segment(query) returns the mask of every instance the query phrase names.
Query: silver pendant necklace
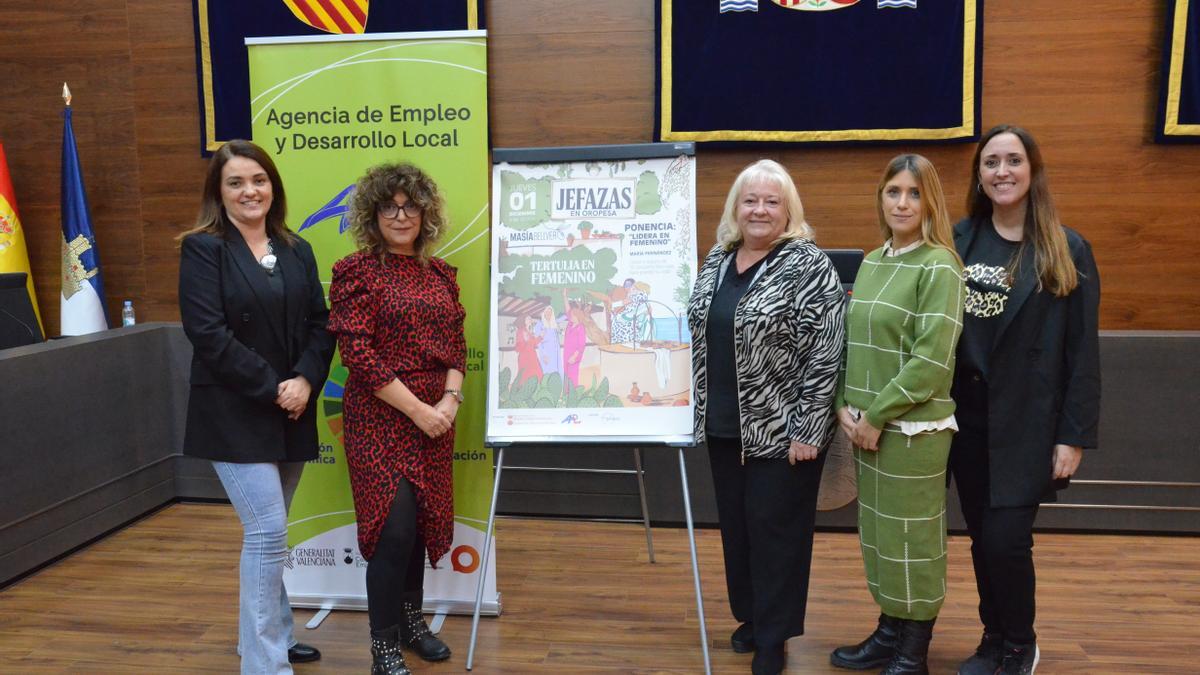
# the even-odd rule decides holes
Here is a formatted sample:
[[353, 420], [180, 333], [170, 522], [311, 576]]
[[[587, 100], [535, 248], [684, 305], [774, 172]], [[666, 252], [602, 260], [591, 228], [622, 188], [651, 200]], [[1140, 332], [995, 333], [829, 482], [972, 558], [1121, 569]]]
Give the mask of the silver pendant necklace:
[[267, 253], [258, 261], [261, 267], [269, 274], [273, 274], [277, 263], [277, 258], [274, 254], [274, 250], [272, 242], [268, 239], [267, 244]]

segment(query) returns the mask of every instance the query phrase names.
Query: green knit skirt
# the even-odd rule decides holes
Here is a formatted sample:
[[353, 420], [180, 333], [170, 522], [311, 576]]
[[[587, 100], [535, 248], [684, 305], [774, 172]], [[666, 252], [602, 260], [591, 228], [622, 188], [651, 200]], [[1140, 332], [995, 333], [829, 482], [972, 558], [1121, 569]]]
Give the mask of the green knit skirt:
[[946, 596], [946, 467], [953, 431], [945, 430], [907, 436], [890, 426], [881, 434], [877, 453], [855, 448], [858, 486], [858, 524], [867, 582], [872, 595], [884, 614], [901, 619], [926, 620], [936, 618]]

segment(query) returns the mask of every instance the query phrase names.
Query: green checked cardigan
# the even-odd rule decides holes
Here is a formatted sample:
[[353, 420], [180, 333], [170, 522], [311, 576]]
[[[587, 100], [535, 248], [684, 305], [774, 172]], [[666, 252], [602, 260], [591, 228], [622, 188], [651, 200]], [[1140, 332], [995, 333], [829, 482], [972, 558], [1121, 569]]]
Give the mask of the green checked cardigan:
[[961, 267], [949, 250], [924, 245], [894, 257], [884, 256], [885, 247], [868, 253], [858, 273], [847, 315], [847, 348], [836, 408], [849, 404], [863, 411], [871, 425], [881, 430], [890, 421], [938, 421], [953, 415], [956, 406], [949, 395], [955, 363], [955, 349], [962, 327], [963, 285]]

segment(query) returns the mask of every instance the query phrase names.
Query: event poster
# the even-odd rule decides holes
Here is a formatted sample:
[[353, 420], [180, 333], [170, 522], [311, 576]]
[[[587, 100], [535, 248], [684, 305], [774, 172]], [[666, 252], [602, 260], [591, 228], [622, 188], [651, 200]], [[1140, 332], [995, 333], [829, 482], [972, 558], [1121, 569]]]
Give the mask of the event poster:
[[494, 441], [582, 440], [587, 439], [689, 441], [692, 429], [691, 352], [686, 310], [696, 271], [694, 157], [683, 154], [642, 159], [529, 163], [499, 161], [493, 166], [492, 295], [487, 440]]
[[[458, 269], [458, 281], [467, 317], [468, 372], [463, 387], [466, 399], [457, 416], [454, 470], [455, 538], [450, 553], [426, 574], [426, 606], [465, 612], [473, 610], [493, 475], [491, 452], [483, 447], [485, 347], [487, 338], [488, 182], [485, 35], [480, 31], [288, 38], [248, 40], [254, 141], [269, 152], [281, 172], [287, 191], [290, 227], [312, 244], [327, 291], [334, 262], [355, 250], [346, 219], [347, 201], [354, 182], [371, 166], [386, 162], [410, 161], [430, 173], [443, 193], [451, 226], [433, 252]], [[364, 561], [357, 547], [355, 518], [342, 441], [342, 394], [348, 373], [336, 356], [319, 399], [320, 458], [307, 464], [289, 514], [289, 554], [285, 579], [294, 605], [365, 608]], [[498, 610], [494, 572], [489, 572], [483, 610], [494, 615]]]

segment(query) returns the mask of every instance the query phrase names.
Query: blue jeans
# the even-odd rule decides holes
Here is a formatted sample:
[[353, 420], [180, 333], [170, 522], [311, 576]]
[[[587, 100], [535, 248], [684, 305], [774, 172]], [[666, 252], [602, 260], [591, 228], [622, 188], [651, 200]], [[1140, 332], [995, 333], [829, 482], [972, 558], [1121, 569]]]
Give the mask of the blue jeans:
[[284, 562], [287, 556], [287, 512], [303, 470], [303, 462], [233, 463], [214, 461], [213, 466], [242, 523], [244, 535], [239, 568], [239, 639], [238, 650], [241, 655], [241, 674], [251, 675], [293, 673], [287, 657], [287, 650], [295, 644], [291, 606], [283, 582]]

